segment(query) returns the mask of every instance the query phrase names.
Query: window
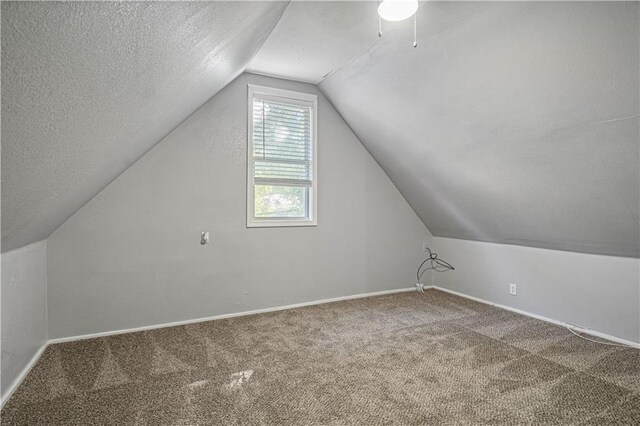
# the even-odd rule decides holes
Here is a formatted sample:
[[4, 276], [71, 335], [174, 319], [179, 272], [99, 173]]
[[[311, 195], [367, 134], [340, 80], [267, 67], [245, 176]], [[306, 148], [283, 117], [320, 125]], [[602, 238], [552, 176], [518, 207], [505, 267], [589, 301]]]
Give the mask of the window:
[[293, 226], [313, 226], [317, 224], [317, 162], [316, 158], [317, 146], [317, 97], [314, 95], [253, 85], [249, 85], [247, 211], [247, 227]]

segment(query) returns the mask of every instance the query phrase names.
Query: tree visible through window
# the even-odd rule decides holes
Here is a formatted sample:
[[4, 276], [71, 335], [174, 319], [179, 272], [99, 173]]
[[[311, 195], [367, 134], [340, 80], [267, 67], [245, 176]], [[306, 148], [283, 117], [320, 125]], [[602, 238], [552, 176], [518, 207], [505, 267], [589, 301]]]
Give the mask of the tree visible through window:
[[316, 109], [317, 101], [315, 95], [307, 94], [249, 85], [249, 142], [248, 199], [247, 226], [288, 226], [315, 225], [316, 191]]

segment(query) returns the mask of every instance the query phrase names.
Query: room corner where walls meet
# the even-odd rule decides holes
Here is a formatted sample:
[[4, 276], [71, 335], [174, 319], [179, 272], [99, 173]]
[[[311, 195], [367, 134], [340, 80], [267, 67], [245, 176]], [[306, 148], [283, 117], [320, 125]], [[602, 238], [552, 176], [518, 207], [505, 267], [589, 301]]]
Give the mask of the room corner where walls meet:
[[47, 244], [46, 239], [18, 249], [1, 254], [1, 266], [2, 282], [0, 299], [1, 303], [1, 338], [2, 344], [1, 361], [1, 392], [3, 402], [47, 343], [48, 336], [47, 299]]

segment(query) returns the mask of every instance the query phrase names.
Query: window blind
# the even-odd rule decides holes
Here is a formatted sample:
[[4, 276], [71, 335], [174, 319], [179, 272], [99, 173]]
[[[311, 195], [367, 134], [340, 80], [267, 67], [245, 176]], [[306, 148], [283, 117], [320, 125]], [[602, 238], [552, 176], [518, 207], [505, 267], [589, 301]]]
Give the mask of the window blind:
[[255, 97], [253, 101], [253, 162], [254, 184], [261, 184], [287, 186], [312, 187], [312, 151], [311, 106], [295, 103], [287, 103], [265, 98]]

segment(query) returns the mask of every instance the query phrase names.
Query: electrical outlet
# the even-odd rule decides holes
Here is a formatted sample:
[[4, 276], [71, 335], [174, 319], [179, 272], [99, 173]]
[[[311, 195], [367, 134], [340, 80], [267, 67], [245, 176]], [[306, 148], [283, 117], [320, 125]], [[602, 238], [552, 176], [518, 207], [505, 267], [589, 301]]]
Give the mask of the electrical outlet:
[[510, 283], [509, 286], [509, 294], [512, 295], [516, 296], [517, 294], [517, 288], [516, 284]]
[[428, 242], [424, 242], [423, 245], [423, 252], [427, 252], [429, 248], [429, 244]]

